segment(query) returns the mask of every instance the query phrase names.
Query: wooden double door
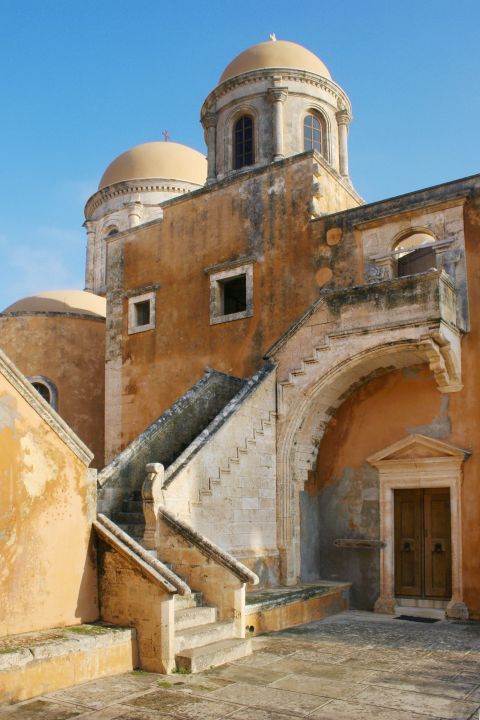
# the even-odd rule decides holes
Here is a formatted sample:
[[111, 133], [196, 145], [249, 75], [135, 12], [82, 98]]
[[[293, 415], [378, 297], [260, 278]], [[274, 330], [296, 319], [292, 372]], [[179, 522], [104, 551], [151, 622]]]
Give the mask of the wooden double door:
[[450, 495], [449, 488], [432, 489], [394, 490], [395, 526], [395, 595], [400, 597], [446, 599], [451, 598], [451, 556]]

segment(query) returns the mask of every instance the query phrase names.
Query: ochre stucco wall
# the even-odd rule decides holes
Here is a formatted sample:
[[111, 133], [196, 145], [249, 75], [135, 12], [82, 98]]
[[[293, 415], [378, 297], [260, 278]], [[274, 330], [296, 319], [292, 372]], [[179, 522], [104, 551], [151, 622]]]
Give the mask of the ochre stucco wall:
[[[206, 365], [242, 377], [249, 377], [261, 365], [264, 353], [318, 296], [320, 287], [315, 275], [325, 260], [312, 248], [310, 204], [315, 177], [312, 156], [303, 156], [286, 163], [181, 200], [164, 209], [164, 220], [139, 229], [124, 237], [112, 238], [109, 244], [109, 303], [117, 303], [109, 322], [112, 331], [108, 336], [107, 360], [122, 357], [121, 406], [116, 411], [121, 417], [121, 446], [125, 445], [163, 412], [201, 376]], [[243, 257], [253, 259], [254, 313], [252, 317], [210, 326], [210, 283], [206, 267]], [[155, 330], [128, 336], [126, 290], [129, 294], [153, 284], [161, 285], [156, 294], [157, 310]], [[341, 188], [336, 193], [331, 189], [324, 210], [342, 209], [355, 203]], [[323, 185], [334, 183], [333, 179], [324, 178]], [[117, 317], [120, 302], [123, 317]]]
[[105, 320], [74, 317], [24, 314], [16, 316], [0, 316], [0, 347], [26, 376], [43, 375], [54, 382], [58, 391], [58, 412], [74, 431], [94, 454], [92, 467], [102, 468], [104, 459], [104, 374], [105, 352]]
[[89, 479], [88, 467], [27, 402], [4, 376], [0, 370], [0, 558], [0, 636], [90, 621], [98, 617], [95, 559], [91, 547], [91, 525], [96, 509], [96, 487], [94, 478]]

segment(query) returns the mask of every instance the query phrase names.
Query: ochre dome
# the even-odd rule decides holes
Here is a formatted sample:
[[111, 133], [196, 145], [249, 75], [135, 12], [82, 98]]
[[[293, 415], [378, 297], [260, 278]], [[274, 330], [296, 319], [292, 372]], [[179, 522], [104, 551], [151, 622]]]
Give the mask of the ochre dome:
[[172, 142], [148, 142], [134, 147], [120, 155], [108, 166], [99, 183], [99, 189], [120, 182], [130, 180], [157, 178], [190, 182], [199, 185], [205, 185], [207, 173], [207, 160], [200, 152], [184, 145]]
[[269, 40], [255, 45], [240, 53], [225, 69], [220, 79], [219, 83], [243, 73], [266, 68], [288, 68], [307, 71], [331, 79], [331, 75], [325, 65], [315, 54], [303, 47], [293, 42], [280, 40], [276, 41]]
[[30, 296], [24, 298], [12, 304], [3, 311], [3, 314], [20, 313], [44, 313], [49, 312], [88, 315], [105, 318], [106, 314], [106, 302], [105, 298], [90, 292], [79, 290], [57, 290], [51, 291], [43, 292]]

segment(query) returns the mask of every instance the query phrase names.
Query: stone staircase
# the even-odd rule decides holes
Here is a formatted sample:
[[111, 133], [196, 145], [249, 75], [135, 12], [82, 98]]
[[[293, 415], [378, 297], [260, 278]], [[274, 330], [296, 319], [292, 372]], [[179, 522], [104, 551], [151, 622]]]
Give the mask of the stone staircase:
[[141, 494], [139, 491], [135, 491], [123, 499], [120, 511], [112, 513], [111, 518], [114, 523], [135, 540], [141, 544], [143, 539], [145, 524]]
[[251, 639], [236, 638], [234, 634], [234, 626], [233, 622], [217, 620], [217, 608], [202, 605], [203, 601], [201, 593], [192, 593], [192, 596], [175, 597], [175, 658], [177, 670], [181, 672], [189, 672], [193, 673], [221, 665], [251, 654]]
[[[183, 596], [175, 595], [174, 603], [175, 664], [179, 672], [193, 673], [224, 664], [248, 655], [252, 653], [251, 640], [236, 637], [234, 621], [219, 621], [217, 608], [204, 605], [202, 593], [193, 591], [192, 594]], [[145, 525], [142, 502], [137, 491], [123, 501], [121, 511], [112, 514], [112, 521], [143, 547], [143, 534]], [[176, 572], [173, 564], [164, 563], [172, 572]], [[156, 559], [159, 554], [154, 550], [147, 550]]]

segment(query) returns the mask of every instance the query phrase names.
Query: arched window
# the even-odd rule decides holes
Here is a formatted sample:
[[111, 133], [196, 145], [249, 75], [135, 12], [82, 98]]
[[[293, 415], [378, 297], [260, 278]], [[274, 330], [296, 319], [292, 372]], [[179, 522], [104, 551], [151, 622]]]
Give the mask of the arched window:
[[106, 232], [107, 237], [113, 236], [119, 232], [117, 228], [118, 227], [113, 226], [109, 228], [108, 227], [107, 234]]
[[423, 232], [413, 232], [395, 244], [395, 248], [397, 260], [397, 276], [400, 277], [422, 273], [437, 267], [435, 250], [433, 246], [435, 238], [427, 233]]
[[56, 385], [49, 379], [43, 376], [34, 376], [28, 378], [28, 379], [37, 392], [41, 395], [44, 400], [48, 403], [56, 410], [58, 397]]
[[323, 130], [322, 123], [319, 117], [309, 112], [304, 119], [304, 150], [315, 150], [321, 154], [323, 154]]
[[248, 115], [244, 115], [237, 120], [234, 126], [233, 138], [234, 154], [234, 169], [237, 169], [254, 164], [254, 150], [253, 143], [254, 127], [253, 118]]

